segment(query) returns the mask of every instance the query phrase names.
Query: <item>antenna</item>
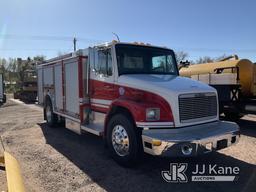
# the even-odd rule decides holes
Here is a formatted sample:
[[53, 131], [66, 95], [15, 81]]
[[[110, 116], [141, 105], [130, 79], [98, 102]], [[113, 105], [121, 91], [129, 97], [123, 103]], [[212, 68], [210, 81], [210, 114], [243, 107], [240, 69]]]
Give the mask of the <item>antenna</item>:
[[75, 52], [76, 50], [76, 45], [77, 41], [76, 37], [74, 37], [73, 42], [73, 48]]
[[119, 36], [115, 33], [113, 31], [112, 34], [116, 36], [117, 40], [120, 42]]

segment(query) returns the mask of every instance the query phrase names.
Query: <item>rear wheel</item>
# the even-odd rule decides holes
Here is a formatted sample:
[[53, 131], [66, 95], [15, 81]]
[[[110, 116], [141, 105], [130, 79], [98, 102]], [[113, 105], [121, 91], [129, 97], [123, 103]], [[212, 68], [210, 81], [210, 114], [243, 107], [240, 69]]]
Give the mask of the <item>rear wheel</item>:
[[130, 167], [131, 167], [137, 164], [142, 154], [142, 145], [140, 137], [140, 135], [133, 124], [131, 119], [122, 114], [117, 114], [112, 117], [109, 122], [107, 128], [107, 144], [111, 155], [116, 162], [123, 166]]
[[53, 109], [51, 101], [48, 99], [47, 98], [46, 102], [44, 110], [45, 110], [45, 115], [47, 123], [50, 127], [53, 127], [57, 125], [57, 121], [58, 121], [57, 115], [53, 113]]

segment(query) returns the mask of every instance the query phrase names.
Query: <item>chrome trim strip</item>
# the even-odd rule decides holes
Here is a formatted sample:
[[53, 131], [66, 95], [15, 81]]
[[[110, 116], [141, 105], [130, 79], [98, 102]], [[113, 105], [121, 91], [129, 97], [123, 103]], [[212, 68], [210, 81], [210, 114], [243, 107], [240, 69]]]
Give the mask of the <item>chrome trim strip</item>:
[[67, 115], [66, 114], [55, 111], [52, 111], [56, 114], [59, 115], [74, 121], [78, 123], [80, 123], [80, 120], [71, 116]]
[[110, 107], [105, 105], [93, 103], [90, 105], [97, 107], [105, 108], [108, 109]]
[[191, 98], [201, 96], [216, 96], [215, 92], [197, 92], [199, 93], [195, 93], [181, 94], [180, 93], [179, 98]]
[[91, 98], [91, 102], [94, 103], [106, 105], [110, 105], [112, 102], [112, 100], [99, 99], [95, 99]]
[[173, 127], [174, 125], [174, 123], [172, 122], [136, 122], [136, 126], [138, 127], [155, 128], [160, 127], [158, 128], [165, 127]]
[[246, 105], [245, 108], [245, 110], [250, 111], [254, 111], [255, 113], [256, 109], [256, 106], [252, 105]]

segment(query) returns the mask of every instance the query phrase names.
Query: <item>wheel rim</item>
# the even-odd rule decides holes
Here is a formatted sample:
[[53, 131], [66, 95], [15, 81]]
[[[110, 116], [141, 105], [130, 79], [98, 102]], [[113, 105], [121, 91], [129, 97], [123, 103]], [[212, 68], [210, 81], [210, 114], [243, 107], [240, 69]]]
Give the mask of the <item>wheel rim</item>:
[[129, 154], [129, 139], [128, 135], [126, 131], [122, 125], [116, 125], [113, 130], [112, 133], [112, 144], [115, 151], [119, 156], [125, 156]]
[[52, 113], [51, 115], [52, 111], [51, 113], [51, 108], [52, 107], [48, 106], [46, 108], [46, 117], [48, 122], [51, 122]]

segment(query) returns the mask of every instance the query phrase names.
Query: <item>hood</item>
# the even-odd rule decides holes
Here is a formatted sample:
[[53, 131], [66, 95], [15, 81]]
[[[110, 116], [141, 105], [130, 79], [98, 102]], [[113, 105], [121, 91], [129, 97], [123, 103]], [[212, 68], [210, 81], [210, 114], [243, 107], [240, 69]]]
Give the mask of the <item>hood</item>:
[[123, 75], [118, 78], [118, 83], [131, 87], [141, 89], [147, 91], [159, 93], [164, 92], [168, 94], [167, 92], [172, 93], [178, 94], [187, 93], [209, 92], [216, 92], [216, 90], [208, 85], [188, 78], [172, 75], [158, 75], [138, 74], [134, 74], [130, 75]]
[[138, 74], [128, 75], [123, 75], [118, 78], [118, 84], [121, 85], [146, 91], [150, 92], [155, 93], [162, 97], [170, 104], [172, 111], [174, 119], [175, 125], [177, 127], [186, 126], [209, 122], [214, 120], [218, 120], [218, 115], [215, 119], [203, 120], [193, 122], [183, 123], [180, 122], [179, 111], [179, 101], [178, 99], [180, 94], [193, 93], [207, 93], [212, 92], [217, 95], [217, 91], [212, 87], [206, 84], [187, 78], [178, 76], [170, 75], [158, 75]]

